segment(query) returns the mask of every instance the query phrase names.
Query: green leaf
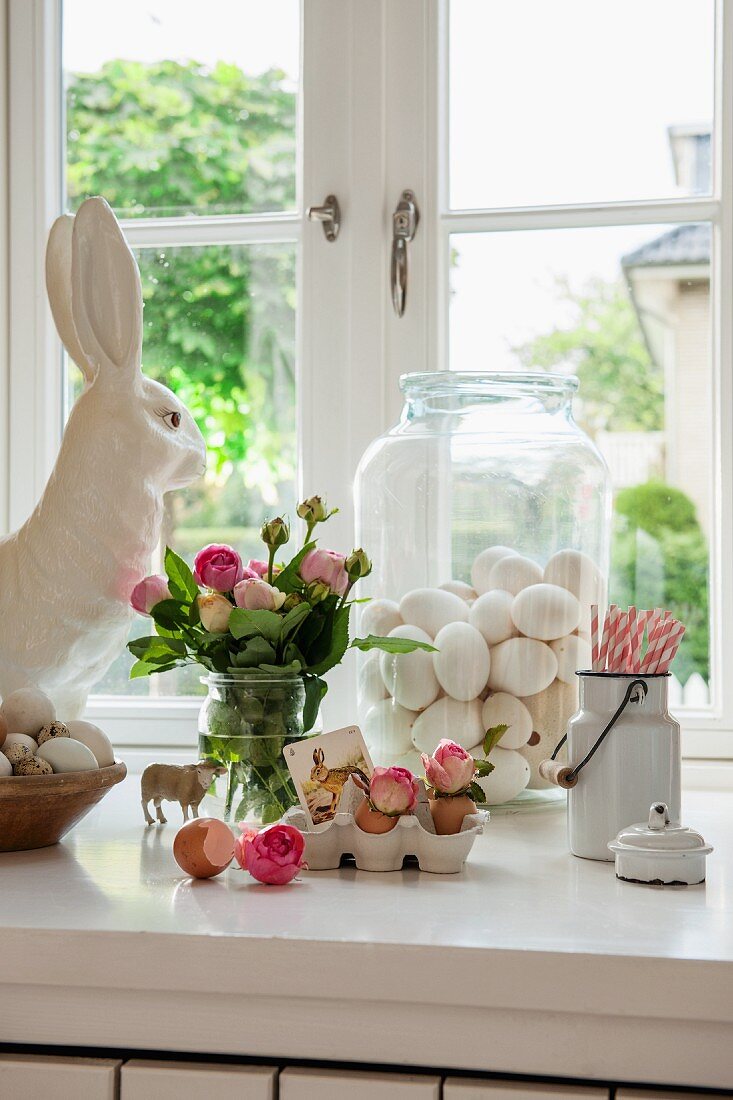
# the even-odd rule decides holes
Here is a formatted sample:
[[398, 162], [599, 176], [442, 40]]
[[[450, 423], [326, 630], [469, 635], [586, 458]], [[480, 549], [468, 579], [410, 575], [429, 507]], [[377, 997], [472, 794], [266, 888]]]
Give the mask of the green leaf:
[[350, 647], [366, 652], [376, 649], [393, 654], [409, 653], [418, 650], [424, 650], [430, 652], [437, 652], [436, 648], [430, 644], [408, 639], [392, 637], [388, 638], [369, 634], [366, 638], [355, 638], [351, 643]]
[[179, 631], [181, 627], [188, 625], [188, 608], [176, 599], [166, 599], [155, 605], [151, 610], [151, 615], [156, 625], [162, 627], [167, 631]]
[[321, 676], [340, 663], [344, 656], [349, 645], [348, 627], [350, 610], [349, 605], [341, 607], [334, 615], [330, 636], [330, 644], [326, 655], [315, 664], [308, 667], [308, 672], [316, 676]]
[[166, 655], [173, 658], [180, 656], [186, 656], [186, 645], [182, 639], [162, 637], [155, 635], [134, 639], [128, 643], [127, 648], [136, 657], [148, 660], [155, 656]]
[[283, 617], [274, 611], [262, 610], [249, 610], [235, 607], [231, 614], [229, 622], [229, 630], [234, 637], [238, 639], [247, 638], [259, 635], [275, 645], [279, 639]]
[[273, 647], [265, 638], [258, 636], [254, 636], [247, 640], [246, 646], [235, 655], [234, 662], [237, 667], [244, 668], [251, 668], [264, 664], [273, 663], [276, 655]]
[[316, 720], [320, 704], [328, 690], [328, 684], [317, 676], [304, 675], [304, 683], [306, 699], [303, 711], [303, 728], [306, 733], [311, 730]]
[[165, 665], [155, 665], [139, 660], [131, 667], [129, 678], [132, 680], [153, 674], [172, 670], [177, 666], [173, 663]]
[[200, 622], [200, 612], [197, 599], [194, 599], [189, 607], [188, 620], [190, 626], [197, 626]]
[[473, 782], [470, 786], [469, 791], [471, 797], [474, 802], [478, 804], [486, 804], [487, 800], [486, 794], [483, 790], [477, 783]]
[[295, 556], [277, 575], [273, 581], [273, 585], [281, 591], [289, 594], [302, 588], [303, 583], [299, 576], [299, 571], [300, 565], [307, 554], [316, 546], [315, 542], [311, 541], [304, 546]]
[[498, 744], [502, 737], [509, 727], [507, 724], [500, 724], [490, 728], [486, 733], [483, 744], [484, 755], [488, 756], [493, 748]]
[[476, 774], [480, 777], [486, 777], [493, 771], [495, 766], [487, 760], [475, 760], [476, 770]]
[[258, 666], [261, 670], [270, 674], [281, 678], [284, 676], [298, 676], [303, 668], [301, 662], [296, 660], [287, 664], [279, 665], [271, 665], [264, 662]]
[[264, 825], [273, 823], [281, 818], [281, 805], [274, 803], [269, 803], [264, 806], [262, 813], [262, 821]]
[[307, 616], [310, 615], [312, 609], [310, 603], [304, 602], [293, 607], [280, 621], [280, 639], [283, 643], [295, 632]]
[[199, 594], [200, 590], [187, 563], [169, 547], [166, 547], [164, 563], [170, 590], [172, 595], [179, 600], [187, 602], [193, 601]]

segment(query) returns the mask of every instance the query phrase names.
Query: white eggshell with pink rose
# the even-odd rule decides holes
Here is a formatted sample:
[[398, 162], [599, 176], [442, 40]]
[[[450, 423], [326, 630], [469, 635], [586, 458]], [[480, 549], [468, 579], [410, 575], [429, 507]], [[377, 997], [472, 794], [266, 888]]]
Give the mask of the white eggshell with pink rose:
[[[434, 671], [431, 651], [418, 649], [408, 653], [392, 654], [384, 652], [380, 654], [380, 669], [383, 681], [390, 695], [400, 704], [408, 710], [419, 711], [427, 707], [437, 698], [440, 687]], [[432, 639], [424, 630], [412, 625], [402, 625], [389, 632], [388, 637], [402, 638], [432, 644]]]
[[429, 588], [420, 588], [407, 593], [400, 602], [399, 611], [405, 623], [418, 627], [432, 638], [449, 622], [468, 621], [469, 609], [465, 601], [453, 593], [441, 589]]
[[486, 685], [490, 666], [489, 648], [479, 631], [468, 623], [449, 623], [438, 632], [433, 643], [437, 651], [433, 656], [433, 665], [438, 681], [445, 692], [454, 699], [468, 701], [477, 697]]

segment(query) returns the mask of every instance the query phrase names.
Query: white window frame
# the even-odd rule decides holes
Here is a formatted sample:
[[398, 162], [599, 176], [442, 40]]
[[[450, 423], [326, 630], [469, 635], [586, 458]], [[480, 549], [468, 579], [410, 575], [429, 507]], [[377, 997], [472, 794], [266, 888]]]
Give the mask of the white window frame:
[[[459, 211], [449, 209], [447, 172], [448, 0], [401, 0], [397, 3], [357, 0], [302, 0], [302, 86], [300, 128], [303, 152], [295, 213], [191, 219], [188, 241], [203, 244], [285, 240], [299, 242], [298, 362], [301, 487], [326, 492], [343, 510], [329, 525], [334, 544], [349, 545], [352, 537], [351, 484], [357, 461], [367, 443], [397, 418], [401, 403], [396, 379], [404, 371], [447, 367], [449, 240], [454, 233], [707, 221], [714, 223], [712, 270], [714, 375], [715, 533], [711, 543], [713, 704], [708, 712], [685, 712], [684, 752], [693, 759], [733, 758], [733, 650], [723, 648], [723, 624], [733, 622], [733, 398], [733, 22], [733, 0], [718, 0], [714, 189], [712, 198]], [[0, 273], [0, 321], [12, 317], [8, 347], [0, 349], [0, 445], [7, 457], [8, 479], [0, 479], [0, 529], [13, 529], [24, 519], [43, 488], [58, 445], [61, 410], [58, 345], [43, 291], [43, 254], [48, 228], [61, 207], [60, 0], [0, 0], [6, 19], [0, 22], [0, 55], [7, 69], [7, 105], [7, 148], [0, 151], [8, 169], [7, 195], [0, 183], [0, 204], [6, 209], [8, 264], [7, 294]], [[196, 699], [152, 700], [94, 697], [87, 709], [129, 753], [155, 745], [188, 751], [195, 742]], [[421, 222], [411, 249], [407, 314], [397, 321], [390, 307], [388, 277], [392, 209], [406, 186], [416, 192]], [[304, 208], [336, 192], [343, 210], [343, 228], [336, 244], [327, 244], [319, 226], [305, 221]], [[353, 720], [353, 665], [332, 675], [326, 721], [335, 724]], [[180, 244], [177, 225], [162, 220], [124, 223], [132, 247]]]

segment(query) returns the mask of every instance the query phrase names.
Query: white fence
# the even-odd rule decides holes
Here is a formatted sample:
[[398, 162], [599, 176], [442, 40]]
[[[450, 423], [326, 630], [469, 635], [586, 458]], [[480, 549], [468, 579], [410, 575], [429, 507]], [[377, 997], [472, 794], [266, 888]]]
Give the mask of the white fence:
[[612, 432], [599, 431], [594, 439], [609, 467], [613, 488], [618, 489], [640, 484], [655, 478], [664, 478], [665, 468], [665, 432]]
[[671, 677], [669, 687], [669, 706], [682, 706], [693, 709], [699, 709], [709, 706], [710, 700], [710, 692], [708, 684], [699, 673], [693, 673], [683, 686], [673, 673]]

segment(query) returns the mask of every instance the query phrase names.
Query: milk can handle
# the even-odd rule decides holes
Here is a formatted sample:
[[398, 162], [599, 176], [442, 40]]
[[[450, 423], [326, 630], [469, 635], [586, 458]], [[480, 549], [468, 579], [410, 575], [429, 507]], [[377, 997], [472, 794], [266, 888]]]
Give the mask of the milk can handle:
[[[648, 689], [647, 684], [642, 679], [634, 679], [630, 683], [621, 703], [611, 719], [587, 754], [580, 763], [563, 775], [563, 786], [574, 786], [580, 772], [591, 759], [614, 726], [631, 700], [635, 689], [641, 689], [641, 700], [637, 697], [635, 701], [642, 701], [646, 696]], [[561, 739], [552, 754], [549, 760], [554, 761], [557, 755], [567, 740], [567, 732]]]

